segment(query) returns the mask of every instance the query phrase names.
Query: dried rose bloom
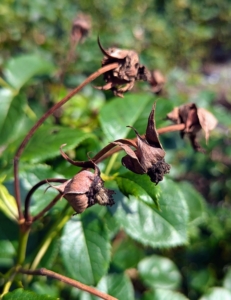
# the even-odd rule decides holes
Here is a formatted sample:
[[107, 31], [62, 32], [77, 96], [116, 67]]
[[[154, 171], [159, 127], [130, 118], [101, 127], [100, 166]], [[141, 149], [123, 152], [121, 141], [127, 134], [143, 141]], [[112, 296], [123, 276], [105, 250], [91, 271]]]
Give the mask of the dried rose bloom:
[[80, 13], [74, 21], [73, 21], [71, 33], [71, 39], [73, 43], [83, 42], [86, 37], [88, 34], [91, 28], [91, 20], [90, 16]]
[[51, 186], [59, 191], [62, 195], [70, 204], [77, 213], [81, 213], [87, 208], [97, 203], [101, 205], [107, 205], [112, 206], [114, 203], [112, 196], [115, 192], [104, 187], [104, 183], [100, 176], [100, 172], [98, 167], [91, 161], [87, 162], [73, 162], [61, 149], [61, 153], [63, 157], [74, 165], [83, 166], [87, 168], [92, 168], [96, 171], [93, 173], [88, 170], [83, 170], [78, 173], [71, 179], [58, 186]]
[[151, 91], [156, 94], [159, 94], [161, 91], [166, 81], [164, 75], [158, 70], [154, 70], [150, 72], [150, 76], [149, 83], [151, 87]]
[[146, 174], [150, 177], [151, 181], [157, 183], [162, 180], [163, 180], [163, 176], [170, 172], [170, 165], [166, 163], [164, 159], [165, 153], [159, 140], [157, 131], [156, 131], [154, 119], [154, 114], [155, 106], [153, 106], [152, 110], [149, 117], [147, 126], [146, 133], [142, 138], [134, 128], [137, 137], [136, 146], [136, 150], [132, 150], [125, 139], [123, 140], [115, 141], [114, 144], [121, 147], [127, 154], [126, 156], [122, 158], [122, 164], [127, 168], [133, 172], [139, 174]]
[[141, 65], [140, 66], [138, 54], [132, 50], [124, 50], [116, 48], [110, 48], [106, 51], [101, 45], [98, 38], [98, 43], [101, 50], [104, 55], [105, 55], [102, 61], [102, 67], [112, 63], [116, 62], [120, 63], [118, 67], [112, 70], [105, 73], [104, 75], [104, 79], [107, 83], [105, 85], [100, 87], [96, 87], [97, 89], [104, 90], [112, 90], [116, 96], [123, 97], [124, 93], [132, 89], [136, 80], [142, 80], [146, 81], [149, 79], [150, 75], [149, 71], [147, 70], [145, 66]]
[[204, 150], [199, 144], [196, 139], [197, 134], [202, 128], [205, 134], [206, 142], [208, 141], [210, 131], [214, 129], [217, 124], [217, 119], [210, 112], [203, 108], [199, 108], [193, 103], [189, 103], [173, 109], [173, 111], [167, 114], [167, 118], [177, 124], [181, 124], [181, 123], [185, 124], [185, 129], [181, 133], [182, 139], [186, 133], [189, 137], [194, 150], [204, 152]]

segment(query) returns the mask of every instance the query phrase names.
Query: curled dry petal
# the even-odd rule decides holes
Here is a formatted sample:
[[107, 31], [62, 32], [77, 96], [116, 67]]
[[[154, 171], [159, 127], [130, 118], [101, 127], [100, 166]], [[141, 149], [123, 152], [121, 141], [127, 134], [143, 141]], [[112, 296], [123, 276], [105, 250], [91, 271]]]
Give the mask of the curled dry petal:
[[173, 111], [167, 114], [167, 118], [175, 123], [179, 124], [181, 123], [185, 124], [185, 129], [181, 133], [182, 138], [186, 133], [189, 137], [193, 148], [197, 151], [203, 152], [204, 150], [200, 146], [196, 140], [196, 135], [202, 128], [205, 133], [206, 143], [209, 138], [209, 132], [215, 128], [217, 124], [217, 119], [210, 112], [203, 108], [197, 108], [196, 104], [192, 103], [189, 104], [183, 105], [179, 107], [175, 107]]
[[163, 74], [158, 70], [154, 70], [150, 72], [150, 76], [149, 83], [151, 87], [151, 91], [156, 94], [159, 94], [161, 91], [166, 81], [166, 80]]
[[136, 80], [146, 80], [150, 77], [150, 73], [144, 66], [140, 65], [139, 60], [139, 56], [135, 51], [131, 50], [125, 50], [114, 48], [104, 49], [98, 38], [98, 43], [101, 50], [104, 55], [102, 62], [102, 66], [116, 62], [118, 62], [119, 66], [113, 70], [109, 71], [104, 74], [104, 79], [106, 83], [104, 86], [98, 87], [94, 87], [102, 90], [112, 90], [116, 96], [123, 97], [124, 93], [132, 89]]
[[137, 140], [135, 150], [131, 149], [127, 142], [123, 142], [123, 140], [115, 141], [114, 144], [121, 147], [125, 151], [127, 155], [122, 158], [122, 164], [127, 168], [133, 172], [139, 174], [148, 174], [151, 180], [157, 184], [159, 181], [163, 180], [163, 176], [170, 171], [170, 166], [164, 161], [165, 152], [163, 149], [158, 137], [158, 134], [155, 127], [154, 117], [155, 105], [154, 105], [151, 112], [149, 116], [146, 132], [144, 138], [140, 136], [138, 132], [133, 128], [136, 134]]

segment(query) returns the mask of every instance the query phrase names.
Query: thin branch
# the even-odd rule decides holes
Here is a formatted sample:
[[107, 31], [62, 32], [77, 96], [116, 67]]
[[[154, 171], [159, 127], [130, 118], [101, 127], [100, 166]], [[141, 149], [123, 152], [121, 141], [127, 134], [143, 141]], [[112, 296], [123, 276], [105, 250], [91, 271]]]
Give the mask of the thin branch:
[[[54, 182], [63, 183], [67, 181], [67, 179], [49, 178], [51, 179], [48, 179], [42, 180], [32, 187], [30, 191], [28, 193], [25, 200], [25, 210], [24, 214], [26, 223], [30, 223], [36, 218], [31, 216], [29, 211], [31, 198], [34, 192], [41, 186], [48, 183], [49, 182]], [[55, 199], [45, 208], [44, 207], [43, 214], [51, 208], [58, 200], [53, 203]], [[51, 203], [52, 203], [54, 204], [52, 206]], [[36, 220], [38, 219], [37, 217]]]
[[73, 90], [65, 97], [48, 110], [37, 122], [31, 129], [26, 136], [20, 145], [16, 152], [14, 159], [14, 186], [16, 202], [18, 210], [19, 216], [19, 224], [23, 219], [23, 214], [21, 206], [20, 191], [19, 179], [18, 172], [18, 163], [21, 155], [25, 147], [35, 132], [43, 123], [43, 122], [59, 108], [63, 105], [77, 93], [85, 86], [92, 81], [104, 73], [109, 71], [118, 67], [119, 63], [112, 63], [112, 64], [104, 66], [89, 76], [86, 80]]
[[96, 296], [102, 298], [100, 299], [109, 300], [118, 300], [118, 299], [114, 297], [97, 290], [95, 288], [91, 287], [72, 279], [55, 272], [52, 271], [45, 268], [42, 268], [34, 270], [30, 270], [22, 269], [22, 268], [18, 271], [24, 274], [35, 275], [45, 276], [53, 278], [61, 281], [72, 286], [80, 289]]

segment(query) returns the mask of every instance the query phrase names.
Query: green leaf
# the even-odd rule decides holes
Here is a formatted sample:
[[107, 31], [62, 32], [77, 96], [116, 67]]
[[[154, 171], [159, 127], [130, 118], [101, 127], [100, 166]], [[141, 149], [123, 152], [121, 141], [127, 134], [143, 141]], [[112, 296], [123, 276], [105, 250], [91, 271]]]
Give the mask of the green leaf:
[[[124, 99], [117, 99], [119, 98], [114, 99], [105, 105], [103, 107], [100, 112], [99, 117], [100, 122], [105, 135], [109, 141], [111, 141], [122, 138], [125, 138], [131, 129], [125, 126], [133, 126], [138, 119], [140, 115], [150, 101], [151, 97], [150, 95], [138, 94], [127, 94]], [[148, 121], [148, 114], [147, 119]], [[151, 112], [151, 106], [150, 109]]]
[[163, 289], [158, 288], [153, 291], [146, 292], [142, 298], [142, 300], [186, 300], [189, 298], [187, 298], [182, 294], [181, 293], [169, 290]]
[[0, 129], [1, 129], [3, 125], [7, 115], [13, 98], [14, 98], [14, 94], [12, 90], [6, 88], [2, 88], [1, 90], [0, 88]]
[[63, 262], [71, 277], [84, 283], [90, 285], [95, 285], [106, 273], [109, 265], [110, 257], [110, 242], [108, 236], [108, 232], [105, 224], [101, 221], [97, 215], [86, 212], [77, 219], [70, 220], [66, 225], [61, 240], [61, 253], [63, 260]]
[[182, 192], [187, 203], [189, 210], [189, 221], [194, 223], [198, 223], [203, 220], [206, 216], [206, 204], [205, 200], [202, 195], [198, 192], [196, 190], [190, 183], [186, 182], [181, 182], [177, 184], [179, 188]]
[[147, 176], [142, 176], [138, 174], [135, 174], [131, 172], [127, 172], [127, 173], [121, 175], [116, 178], [116, 181], [118, 186], [120, 190], [124, 195], [128, 197], [131, 195], [141, 200], [152, 207], [159, 209], [159, 206], [158, 199], [160, 195], [159, 188], [159, 186], [155, 186], [150, 180], [151, 179]]
[[[39, 129], [32, 138], [29, 143], [22, 155], [22, 160], [27, 161], [34, 162], [32, 163], [43, 161], [43, 160], [52, 158], [56, 156], [60, 156], [60, 146], [63, 144], [67, 144], [63, 151], [72, 149], [87, 139], [94, 139], [94, 135], [75, 129], [58, 126], [50, 126], [46, 125]], [[86, 157], [87, 159], [87, 152]]]
[[141, 246], [137, 243], [126, 236], [124, 238], [122, 234], [122, 240], [120, 241], [121, 236], [119, 234], [118, 242], [116, 239], [113, 245], [113, 253], [112, 260], [111, 264], [115, 267], [120, 269], [121, 270], [125, 270], [127, 269], [136, 267], [138, 263], [145, 255], [145, 253]]
[[[96, 288], [101, 291], [114, 297], [118, 299], [134, 300], [134, 292], [132, 284], [129, 278], [124, 274], [109, 274], [101, 279]], [[93, 300], [100, 299], [84, 292], [81, 295], [80, 300]]]
[[0, 209], [6, 216], [15, 221], [17, 221], [18, 212], [15, 198], [11, 195], [9, 193], [7, 189], [4, 185], [0, 184]]
[[198, 300], [230, 300], [231, 298], [231, 292], [228, 290], [224, 288], [218, 287], [214, 287], [210, 289]]
[[52, 63], [37, 55], [22, 55], [24, 56], [19, 56], [15, 58], [11, 58], [7, 63], [4, 70], [4, 76], [7, 82], [13, 87], [17, 90], [18, 90], [30, 79], [34, 76], [36, 75], [45, 74], [50, 74], [54, 69], [54, 67]]
[[60, 298], [50, 296], [48, 295], [39, 295], [35, 293], [30, 291], [24, 290], [21, 288], [19, 289], [17, 289], [12, 292], [7, 293], [3, 298], [3, 300], [57, 300]]
[[10, 100], [8, 103], [8, 107], [7, 111], [5, 108], [5, 115], [3, 116], [2, 123], [0, 129], [1, 142], [0, 143], [2, 145], [6, 145], [15, 141], [18, 140], [19, 137], [23, 137], [27, 132], [28, 131], [28, 127], [30, 127], [31, 122], [27, 116], [26, 116], [25, 112], [27, 104], [27, 101], [24, 95], [18, 95]]
[[228, 268], [226, 275], [225, 273], [225, 276], [223, 280], [223, 287], [229, 290], [230, 292], [231, 290], [231, 269], [229, 266], [229, 270]]
[[172, 181], [165, 178], [165, 180], [159, 184], [161, 189], [159, 201], [160, 209], [151, 208], [148, 204], [133, 196], [126, 197], [122, 197], [117, 193], [116, 205], [113, 206], [112, 209], [114, 216], [118, 221], [127, 233], [130, 236], [144, 245], [148, 245], [154, 247], [167, 247], [185, 244], [187, 241], [188, 208], [183, 195], [177, 185]]
[[[22, 194], [24, 199], [29, 190], [36, 184], [40, 181], [49, 178], [63, 178], [62, 176], [54, 172], [50, 166], [43, 164], [35, 164], [37, 165], [29, 164], [23, 164], [22, 169], [21, 167], [20, 177], [22, 185]], [[38, 189], [36, 191], [32, 196], [30, 207], [30, 211], [33, 216], [38, 213], [57, 195], [57, 191], [51, 188], [47, 189], [48, 185], [49, 184], [45, 184]], [[61, 200], [51, 209], [60, 209], [66, 204], [66, 200]]]
[[172, 289], [176, 289], [180, 284], [181, 280], [181, 276], [176, 266], [170, 259], [156, 255], [151, 256], [143, 259], [138, 265], [138, 269], [141, 279], [148, 287], [155, 288]]

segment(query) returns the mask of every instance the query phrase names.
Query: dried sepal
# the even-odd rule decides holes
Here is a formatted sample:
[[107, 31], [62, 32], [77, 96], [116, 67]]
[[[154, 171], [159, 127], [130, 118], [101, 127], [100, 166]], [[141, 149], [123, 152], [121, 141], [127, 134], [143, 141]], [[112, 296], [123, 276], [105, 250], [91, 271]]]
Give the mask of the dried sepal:
[[123, 97], [124, 93], [132, 89], [136, 80], [143, 80], [147, 81], [150, 75], [148, 71], [145, 66], [140, 65], [139, 61], [139, 57], [137, 53], [133, 50], [124, 50], [116, 48], [110, 48], [106, 50], [101, 45], [99, 38], [98, 39], [98, 43], [101, 50], [104, 55], [102, 62], [102, 67], [112, 63], [116, 62], [120, 63], [118, 67], [112, 70], [105, 73], [104, 75], [104, 79], [106, 83], [104, 86], [94, 87], [101, 90], [112, 90], [116, 96]]
[[208, 140], [210, 131], [216, 127], [217, 123], [217, 119], [210, 112], [203, 108], [199, 108], [193, 103], [188, 103], [190, 104], [183, 105], [179, 107], [175, 107], [172, 112], [166, 115], [168, 119], [177, 124], [183, 123], [185, 125], [185, 129], [181, 133], [182, 138], [186, 133], [188, 136], [195, 151], [204, 152], [204, 150], [199, 144], [196, 139], [197, 134], [202, 128], [205, 133], [206, 143]]
[[100, 176], [100, 171], [96, 164], [92, 161], [86, 162], [77, 162], [70, 159], [62, 150], [63, 144], [60, 150], [63, 157], [72, 164], [86, 168], [94, 168], [94, 173], [88, 170], [82, 170], [73, 177], [60, 185], [56, 186], [51, 186], [54, 188], [66, 199], [77, 213], [81, 213], [87, 208], [97, 203], [101, 205], [107, 205], [112, 206], [114, 203], [112, 196], [115, 192], [104, 187], [104, 183]]
[[127, 168], [133, 172], [139, 174], [146, 174], [150, 177], [151, 181], [157, 183], [162, 180], [163, 180], [163, 176], [170, 172], [170, 166], [166, 163], [164, 159], [165, 153], [159, 140], [158, 134], [155, 127], [154, 116], [155, 106], [154, 104], [152, 110], [149, 116], [146, 132], [144, 138], [133, 128], [135, 132], [137, 137], [135, 150], [131, 149], [129, 144], [123, 142], [123, 140], [115, 141], [114, 144], [121, 147], [125, 151], [127, 155], [122, 158], [122, 164]]

